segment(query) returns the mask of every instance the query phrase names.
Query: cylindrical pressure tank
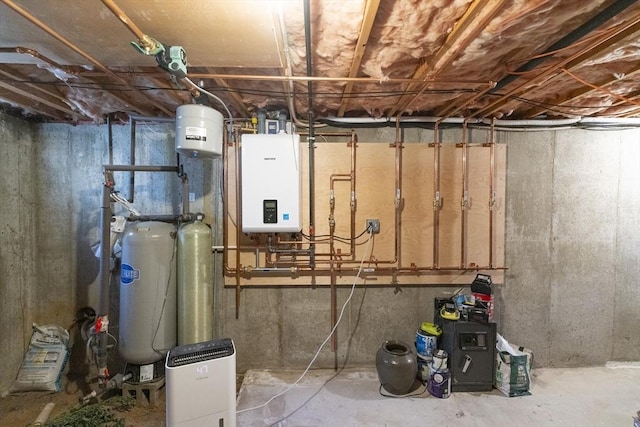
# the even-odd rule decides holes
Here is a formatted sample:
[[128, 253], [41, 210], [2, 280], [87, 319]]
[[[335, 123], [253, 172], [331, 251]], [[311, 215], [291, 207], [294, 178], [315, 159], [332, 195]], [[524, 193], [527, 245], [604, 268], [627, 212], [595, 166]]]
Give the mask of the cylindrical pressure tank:
[[222, 152], [223, 130], [223, 117], [221, 113], [210, 107], [204, 105], [194, 104], [186, 104], [178, 107], [176, 111], [176, 137], [175, 141], [176, 151], [186, 156], [198, 158], [207, 158], [221, 156]]
[[213, 340], [213, 283], [211, 250], [212, 236], [210, 227], [203, 222], [204, 214], [197, 214], [196, 219], [192, 222], [181, 225], [178, 231], [177, 295], [178, 305], [178, 345], [191, 344]]
[[176, 346], [177, 341], [176, 310], [176, 246], [175, 242], [176, 230], [173, 225], [160, 222], [137, 222], [128, 226], [122, 240], [121, 272], [120, 283], [119, 344], [119, 354], [126, 363], [141, 365], [153, 363], [164, 358], [168, 350]]

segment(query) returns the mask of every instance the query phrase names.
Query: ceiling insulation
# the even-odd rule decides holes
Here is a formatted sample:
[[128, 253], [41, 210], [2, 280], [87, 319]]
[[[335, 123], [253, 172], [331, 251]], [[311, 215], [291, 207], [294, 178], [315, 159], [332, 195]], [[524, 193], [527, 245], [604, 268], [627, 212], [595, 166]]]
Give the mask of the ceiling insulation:
[[[193, 87], [158, 66], [153, 55], [140, 54], [130, 43], [140, 41], [135, 29], [167, 46], [182, 46], [187, 54], [188, 77], [200, 87], [222, 99], [236, 118], [252, 116], [260, 107], [274, 111], [286, 108], [299, 119], [344, 117], [373, 118], [422, 116], [515, 119], [582, 117], [640, 117], [640, 2], [601, 0], [280, 0], [103, 0], [79, 1], [0, 0], [0, 107], [37, 120], [70, 123], [103, 123], [109, 114], [132, 113], [147, 116], [172, 117], [178, 105], [193, 102]], [[309, 3], [308, 25], [305, 29], [305, 1]], [[211, 106], [226, 111], [211, 98]], [[309, 47], [311, 68], [306, 67]]]

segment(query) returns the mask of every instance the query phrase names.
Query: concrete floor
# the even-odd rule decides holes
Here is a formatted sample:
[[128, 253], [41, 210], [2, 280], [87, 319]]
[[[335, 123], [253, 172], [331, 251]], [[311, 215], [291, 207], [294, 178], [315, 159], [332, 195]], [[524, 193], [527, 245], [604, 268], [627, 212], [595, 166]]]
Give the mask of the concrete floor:
[[298, 427], [325, 426], [396, 426], [425, 425], [442, 427], [481, 426], [569, 426], [573, 427], [594, 426], [633, 426], [633, 417], [640, 408], [640, 368], [625, 366], [562, 369], [558, 368], [537, 369], [532, 372], [532, 396], [508, 398], [495, 389], [491, 392], [479, 393], [454, 393], [447, 399], [438, 399], [426, 393], [414, 398], [384, 398], [379, 393], [379, 383], [375, 369], [344, 370], [337, 375], [329, 370], [312, 371], [292, 390], [261, 408], [244, 412], [242, 410], [260, 405], [295, 382], [301, 371], [247, 371], [238, 398], [238, 426], [294, 426]]

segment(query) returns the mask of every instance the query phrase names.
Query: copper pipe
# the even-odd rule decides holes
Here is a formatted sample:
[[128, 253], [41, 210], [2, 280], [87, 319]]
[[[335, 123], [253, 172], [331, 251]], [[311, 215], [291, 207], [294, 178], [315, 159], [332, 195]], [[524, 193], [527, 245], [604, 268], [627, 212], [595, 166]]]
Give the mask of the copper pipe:
[[433, 267], [434, 269], [438, 268], [439, 260], [439, 210], [441, 206], [440, 191], [440, 178], [439, 173], [440, 157], [439, 127], [437, 121], [434, 126], [434, 153], [433, 157], [434, 173], [434, 195], [433, 208], [434, 212], [433, 219]]
[[23, 47], [17, 46], [19, 47], [0, 47], [0, 53], [11, 53], [26, 54], [42, 61], [50, 65], [55, 68], [63, 71], [69, 74], [77, 75], [78, 74], [69, 68], [71, 67], [65, 67], [59, 64], [35, 50], [30, 48]]
[[146, 36], [128, 16], [124, 12], [120, 7], [116, 5], [114, 1], [110, 0], [102, 0], [102, 2], [119, 20], [123, 22], [126, 27], [131, 31], [138, 40], [143, 40]]
[[467, 122], [466, 118], [463, 122], [462, 133], [462, 173], [461, 171], [462, 179], [461, 210], [461, 231], [460, 264], [461, 268], [465, 268], [466, 264], [466, 230], [467, 216], [468, 194], [467, 171], [467, 156], [468, 152], [467, 137]]
[[[228, 235], [228, 214], [229, 216], [228, 207], [228, 183], [229, 185], [228, 176], [228, 142], [223, 144], [223, 172], [222, 195], [223, 204], [222, 208], [223, 216], [223, 268], [226, 274], [231, 273], [231, 269], [228, 265], [228, 252], [229, 248]], [[239, 242], [236, 242], [236, 247], [239, 247]]]
[[494, 209], [496, 200], [495, 179], [495, 118], [492, 118], [490, 128], [490, 178], [489, 213], [489, 266], [493, 268], [494, 264], [493, 257], [494, 231], [493, 229], [494, 225]]
[[[337, 136], [335, 137], [344, 136], [353, 136], [351, 135], [355, 132], [314, 132], [314, 136], [319, 136], [330, 137]], [[302, 136], [308, 136], [310, 132], [295, 132], [298, 134]]]
[[473, 87], [491, 84], [495, 85], [495, 82], [479, 81], [440, 81], [436, 80], [426, 81], [421, 79], [405, 78], [395, 78], [381, 79], [370, 77], [337, 77], [305, 76], [258, 75], [238, 74], [199, 73], [198, 73], [190, 73], [191, 79], [214, 79], [218, 78], [232, 80], [255, 80], [278, 81], [309, 82], [345, 82], [368, 83], [382, 84], [387, 83], [407, 83], [412, 82], [427, 83], [426, 87], [451, 85], [456, 87], [467, 86]]
[[355, 260], [355, 226], [355, 218], [357, 205], [356, 190], [356, 157], [357, 137], [356, 133], [352, 129], [350, 142], [351, 146], [351, 169], [350, 173], [351, 177], [351, 188], [352, 200], [350, 205], [351, 209], [351, 222], [350, 226], [351, 230], [350, 241], [350, 250], [352, 254], [352, 260]]
[[[474, 266], [462, 269], [458, 266], [448, 266], [435, 268], [426, 266], [424, 267], [393, 267], [377, 268], [373, 271], [367, 274], [378, 277], [394, 276], [413, 276], [417, 274], [426, 274], [445, 271], [454, 272], [462, 272], [469, 273], [477, 271], [504, 271], [509, 269], [505, 267]], [[310, 272], [317, 273], [328, 273], [322, 276], [329, 276], [330, 268], [322, 269], [314, 269], [310, 267], [297, 267], [282, 267], [278, 272], [291, 272], [293, 268], [295, 272], [300, 273]], [[322, 284], [304, 285], [298, 284], [294, 285], [283, 283], [271, 284], [254, 286], [250, 285], [244, 285], [244, 287], [295, 287], [293, 288], [308, 286], [331, 286]], [[356, 272], [359, 270], [359, 262], [358, 265], [348, 268], [336, 269], [336, 273]], [[425, 283], [417, 285], [421, 287], [436, 286], [442, 286], [447, 284], [439, 283]], [[247, 267], [245, 272], [250, 272], [253, 268]], [[232, 288], [236, 285], [225, 285], [226, 288]], [[353, 286], [348, 284], [342, 284], [342, 286]], [[340, 286], [337, 282], [335, 286]]]
[[147, 99], [155, 106], [164, 113], [170, 117], [174, 114], [153, 99], [147, 97], [144, 93], [131, 84], [125, 79], [115, 73], [90, 55], [79, 48], [44, 23], [16, 4], [11, 0], [0, 0], [16, 12], [32, 23], [69, 48], [89, 61], [99, 69], [128, 88], [143, 96]]
[[[333, 236], [335, 225], [330, 226], [330, 252], [331, 254], [329, 263], [330, 277], [330, 320], [332, 329], [334, 328], [337, 322], [337, 301], [336, 278], [334, 263], [334, 245]], [[337, 352], [337, 330], [332, 334], [331, 345], [331, 352]], [[314, 263], [314, 270], [316, 265]]]
[[393, 261], [399, 266], [401, 265], [401, 243], [400, 239], [401, 227], [401, 214], [402, 208], [401, 187], [402, 139], [400, 129], [400, 115], [398, 115], [396, 119], [395, 159], [395, 199], [394, 234], [395, 232], [394, 241], [394, 250], [395, 252]]

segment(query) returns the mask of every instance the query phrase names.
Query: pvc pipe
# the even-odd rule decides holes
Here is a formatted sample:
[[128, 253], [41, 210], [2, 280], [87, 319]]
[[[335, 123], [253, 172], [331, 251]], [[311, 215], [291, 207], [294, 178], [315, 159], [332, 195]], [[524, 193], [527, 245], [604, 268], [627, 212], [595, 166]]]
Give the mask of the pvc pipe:
[[580, 119], [579, 124], [598, 125], [603, 126], [612, 125], [617, 126], [621, 125], [628, 126], [640, 126], [640, 118], [629, 118], [607, 117], [584, 117]]
[[56, 404], [51, 402], [46, 404], [35, 420], [33, 424], [33, 426], [39, 427], [40, 426], [44, 426], [46, 422], [50, 416], [53, 409], [55, 405]]
[[[493, 121], [494, 126], [513, 127], [541, 127], [564, 126], [576, 124], [580, 122], [582, 118], [569, 118], [565, 119], [543, 120], [527, 119], [529, 120], [497, 120], [497, 119]], [[485, 119], [481, 122], [485, 124], [491, 125], [493, 119]]]

